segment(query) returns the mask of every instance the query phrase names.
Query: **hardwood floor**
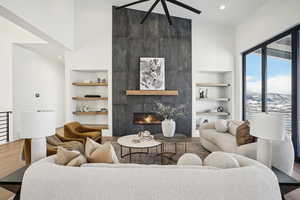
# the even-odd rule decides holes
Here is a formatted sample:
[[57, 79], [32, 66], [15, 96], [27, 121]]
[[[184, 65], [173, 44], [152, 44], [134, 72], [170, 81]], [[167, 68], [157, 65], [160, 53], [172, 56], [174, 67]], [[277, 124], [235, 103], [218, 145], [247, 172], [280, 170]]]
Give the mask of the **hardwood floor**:
[[[21, 154], [23, 146], [24, 141], [22, 140], [18, 140], [20, 141], [17, 141], [2, 145], [0, 145], [0, 178], [5, 176], [13, 172], [17, 169], [23, 167], [25, 164], [25, 162], [21, 160]], [[12, 195], [12, 193], [3, 189], [4, 188], [0, 188], [0, 200], [8, 200]], [[294, 178], [300, 180], [300, 164], [295, 163], [294, 172], [293, 174]], [[103, 140], [106, 141], [115, 141], [118, 139], [115, 137], [104, 137]], [[197, 139], [192, 139], [188, 142], [192, 142], [194, 143], [198, 141]]]
[[[23, 140], [20, 140], [6, 144], [0, 145], [0, 178], [4, 177], [9, 174], [22, 167], [25, 166], [25, 162], [21, 160], [21, 155], [24, 141]], [[11, 198], [14, 194], [0, 187], [0, 200], [7, 200]]]

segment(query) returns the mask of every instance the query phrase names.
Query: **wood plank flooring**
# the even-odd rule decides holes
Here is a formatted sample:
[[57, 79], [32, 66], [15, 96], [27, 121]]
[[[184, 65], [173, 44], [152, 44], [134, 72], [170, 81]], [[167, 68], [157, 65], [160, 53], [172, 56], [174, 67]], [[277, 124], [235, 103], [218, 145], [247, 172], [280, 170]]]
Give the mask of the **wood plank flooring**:
[[[4, 177], [18, 169], [24, 166], [25, 166], [25, 162], [21, 160], [21, 155], [24, 141], [23, 140], [20, 140], [6, 144], [0, 145], [0, 178]], [[0, 187], [0, 200], [7, 200], [11, 198], [14, 194]]]

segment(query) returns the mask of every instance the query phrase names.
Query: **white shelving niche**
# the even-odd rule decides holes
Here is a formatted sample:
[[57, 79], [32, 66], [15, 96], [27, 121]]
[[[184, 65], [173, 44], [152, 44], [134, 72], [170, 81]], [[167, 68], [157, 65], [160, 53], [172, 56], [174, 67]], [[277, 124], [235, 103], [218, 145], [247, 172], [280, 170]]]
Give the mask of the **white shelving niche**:
[[[233, 75], [232, 71], [197, 71], [194, 76], [194, 105], [195, 103], [194, 111], [194, 115], [196, 119], [196, 128], [198, 129], [199, 125], [206, 120], [210, 122], [214, 122], [218, 119], [232, 119], [233, 107], [233, 86], [232, 88], [233, 80]], [[225, 109], [221, 112], [217, 112], [217, 108], [221, 106]], [[200, 95], [200, 91], [204, 91], [204, 99]]]
[[[71, 90], [72, 112], [73, 121], [77, 121], [83, 124], [100, 126], [106, 129], [108, 128], [108, 104], [109, 99], [108, 82], [108, 70], [71, 70]], [[84, 105], [88, 105], [88, 112], [81, 112], [79, 108]], [[100, 97], [86, 98], [85, 95], [100, 95]], [[107, 109], [107, 112], [100, 112], [101, 108]], [[100, 83], [99, 84], [97, 78], [101, 78]], [[102, 81], [105, 80], [105, 82]]]

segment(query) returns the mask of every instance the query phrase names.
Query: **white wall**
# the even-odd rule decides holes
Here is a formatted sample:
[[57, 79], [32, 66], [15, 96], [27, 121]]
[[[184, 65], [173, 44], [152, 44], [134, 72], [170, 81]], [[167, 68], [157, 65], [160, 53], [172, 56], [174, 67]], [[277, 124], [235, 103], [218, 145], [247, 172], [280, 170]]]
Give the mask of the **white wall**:
[[[75, 0], [75, 42], [77, 50], [66, 54], [66, 120], [68, 121], [72, 119], [72, 112], [70, 88], [71, 88], [70, 79], [70, 71], [73, 69], [105, 69], [109, 71], [109, 76], [111, 76], [112, 62], [112, 4], [110, 0], [88, 0], [84, 1], [80, 0]], [[193, 70], [232, 70], [234, 63], [234, 29], [216, 25], [196, 19], [193, 20], [192, 35], [193, 53], [192, 58]], [[112, 102], [110, 97], [109, 106], [109, 125], [112, 126]], [[111, 77], [109, 78], [109, 85], [111, 86]], [[109, 95], [111, 95], [111, 88], [109, 86]], [[110, 130], [107, 134], [111, 134], [111, 127]]]
[[109, 85], [108, 90], [108, 97], [110, 100], [108, 103], [108, 108], [109, 112], [108, 119], [109, 130], [103, 134], [106, 135], [111, 135], [112, 125], [112, 103], [111, 99], [112, 93], [111, 83], [112, 55], [112, 5], [110, 0], [84, 0], [86, 1], [79, 0], [75, 0], [75, 42], [76, 50], [65, 54], [65, 62], [66, 100], [66, 121], [73, 121], [72, 110], [71, 79], [70, 75], [72, 70], [80, 69], [81, 70], [108, 70], [108, 81]]
[[0, 6], [2, 6], [17, 16], [21, 18], [39, 30], [48, 35], [53, 39], [64, 45], [64, 46], [72, 49], [74, 45], [74, 0], [25, 0], [21, 1], [17, 0], [0, 0]]
[[[64, 101], [64, 86], [65, 82], [64, 78], [64, 65], [51, 60], [18, 45], [13, 45], [13, 102], [14, 114], [13, 121], [14, 127], [13, 132], [14, 139], [18, 138], [20, 131], [20, 112], [30, 109], [35, 108], [53, 109], [56, 110], [56, 115], [57, 127], [63, 126], [65, 120], [64, 114], [65, 110]], [[40, 93], [40, 98], [35, 98], [35, 93]]]
[[300, 14], [299, 10], [300, 6], [300, 0], [271, 0], [259, 9], [251, 16], [244, 22], [237, 27], [236, 32], [236, 67], [235, 71], [236, 91], [236, 117], [241, 118], [242, 110], [242, 60], [241, 53], [251, 48], [294, 26], [300, 24]]
[[12, 101], [12, 63], [13, 43], [44, 43], [44, 41], [36, 37], [30, 33], [1, 17], [0, 18], [0, 28], [1, 26], [0, 35], [0, 89], [1, 93], [0, 104], [0, 111], [5, 111], [9, 110], [9, 111], [13, 110]]

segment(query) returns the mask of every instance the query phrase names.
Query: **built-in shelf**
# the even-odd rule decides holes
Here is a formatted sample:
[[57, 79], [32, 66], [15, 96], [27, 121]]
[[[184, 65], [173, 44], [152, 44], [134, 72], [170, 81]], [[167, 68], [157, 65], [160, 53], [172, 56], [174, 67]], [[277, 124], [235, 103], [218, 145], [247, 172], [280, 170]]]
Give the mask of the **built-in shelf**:
[[93, 111], [89, 112], [73, 112], [74, 115], [106, 115], [109, 113], [107, 112]]
[[126, 93], [127, 96], [177, 96], [179, 95], [179, 91], [177, 90], [127, 90]]
[[97, 101], [100, 100], [98, 101], [103, 100], [105, 101], [109, 99], [106, 97], [74, 97], [71, 99], [75, 100], [84, 101]]
[[108, 83], [86, 83], [78, 82], [74, 82], [73, 85], [78, 86], [108, 86]]
[[201, 101], [221, 101], [226, 102], [230, 101], [230, 98], [199, 98], [196, 100]]
[[230, 86], [230, 84], [224, 83], [196, 83], [196, 86], [201, 87], [226, 87]]
[[230, 115], [230, 113], [224, 112], [197, 112], [197, 115], [203, 115], [218, 116], [226, 116]]
[[83, 124], [86, 126], [99, 129], [107, 129], [110, 127], [106, 124]]

